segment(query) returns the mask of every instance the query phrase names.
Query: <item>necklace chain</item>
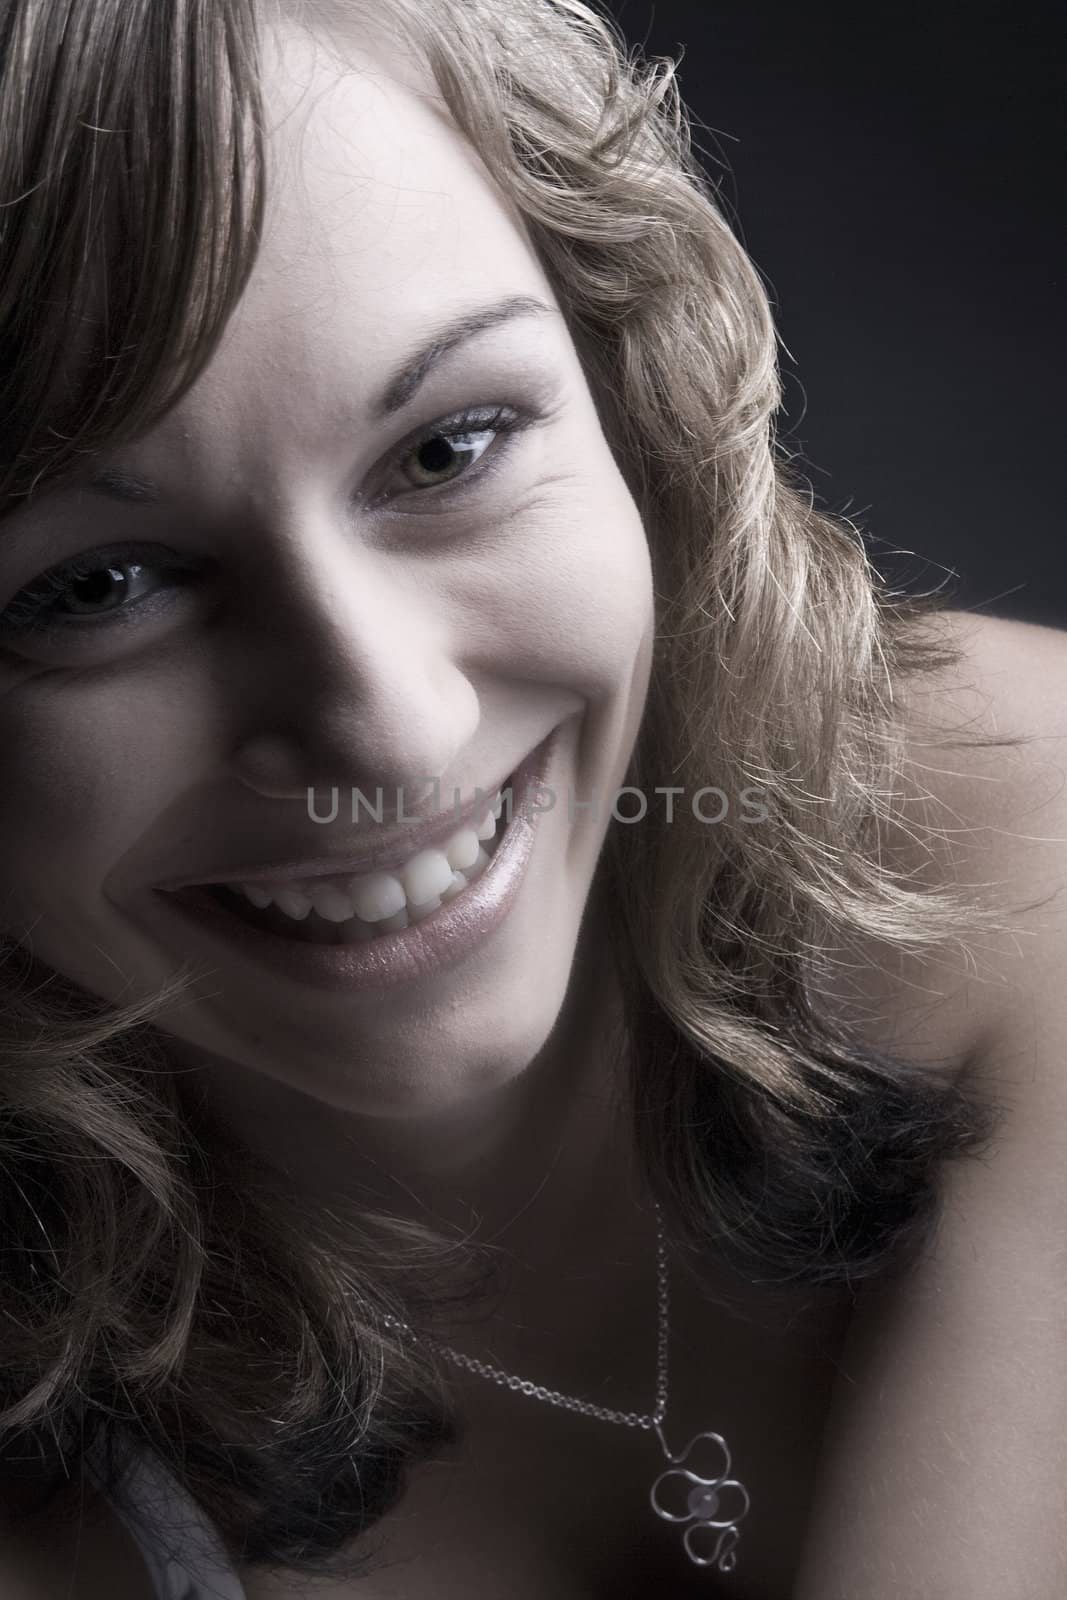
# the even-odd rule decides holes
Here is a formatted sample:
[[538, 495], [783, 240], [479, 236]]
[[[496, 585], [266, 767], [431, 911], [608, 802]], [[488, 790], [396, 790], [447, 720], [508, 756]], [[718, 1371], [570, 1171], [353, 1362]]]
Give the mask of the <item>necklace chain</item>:
[[[425, 1342], [453, 1363], [499, 1385], [551, 1405], [616, 1424], [655, 1431], [669, 1468], [658, 1475], [650, 1490], [650, 1502], [658, 1517], [672, 1523], [686, 1525], [682, 1544], [692, 1564], [726, 1573], [735, 1569], [740, 1522], [749, 1510], [749, 1493], [740, 1481], [731, 1477], [731, 1455], [722, 1435], [708, 1431], [699, 1432], [679, 1454], [670, 1451], [662, 1428], [668, 1401], [669, 1311], [668, 1266], [665, 1233], [660, 1205], [653, 1199], [657, 1228], [658, 1324], [656, 1406], [652, 1415], [614, 1410], [545, 1387], [459, 1352], [430, 1336], [416, 1333], [408, 1323], [387, 1315], [384, 1320], [417, 1342]], [[709, 1440], [722, 1455], [722, 1469], [706, 1477], [684, 1464], [700, 1441]], [[685, 1495], [684, 1508], [664, 1506], [659, 1498], [661, 1487], [672, 1482]], [[698, 1536], [711, 1534], [714, 1542], [710, 1551], [698, 1549]], [[735, 1509], [723, 1511], [723, 1494], [735, 1501]]]
[[464, 1354], [425, 1334], [417, 1334], [408, 1323], [389, 1316], [382, 1318], [387, 1324], [405, 1333], [414, 1341], [428, 1344], [453, 1363], [502, 1386], [552, 1405], [612, 1423], [649, 1430], [658, 1429], [666, 1414], [668, 1398], [669, 1322], [669, 1290], [666, 1242], [659, 1203], [653, 1200], [657, 1226], [658, 1314], [656, 1405], [652, 1415], [615, 1410], [549, 1389]]

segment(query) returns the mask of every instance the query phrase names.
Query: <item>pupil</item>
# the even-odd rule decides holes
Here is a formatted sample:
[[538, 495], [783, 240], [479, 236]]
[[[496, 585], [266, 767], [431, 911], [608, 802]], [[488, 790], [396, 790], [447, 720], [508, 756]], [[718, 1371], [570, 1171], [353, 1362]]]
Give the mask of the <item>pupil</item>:
[[443, 471], [450, 465], [454, 452], [451, 445], [442, 438], [435, 438], [423, 444], [419, 451], [420, 465], [429, 472]]
[[116, 568], [101, 569], [91, 574], [75, 578], [71, 584], [72, 598], [76, 604], [96, 604], [111, 597], [110, 592], [111, 587], [116, 581]]

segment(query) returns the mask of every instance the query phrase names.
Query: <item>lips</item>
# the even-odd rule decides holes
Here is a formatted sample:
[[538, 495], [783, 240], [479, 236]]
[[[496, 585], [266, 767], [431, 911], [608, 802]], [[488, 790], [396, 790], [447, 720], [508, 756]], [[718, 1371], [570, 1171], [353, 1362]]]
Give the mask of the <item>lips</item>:
[[[195, 879], [184, 878], [157, 883], [155, 887], [163, 892], [174, 893], [188, 888], [237, 883], [261, 884], [266, 889], [320, 877], [354, 877], [398, 870], [422, 850], [440, 847], [460, 828], [483, 816], [496, 789], [483, 789], [461, 809], [454, 806], [386, 841], [361, 853], [310, 858], [224, 864]], [[501, 791], [515, 785], [517, 804], [525, 785], [522, 775], [527, 773], [545, 750], [547, 739], [526, 757], [510, 778], [505, 778], [498, 787]]]
[[273, 982], [286, 987], [303, 985], [327, 994], [342, 995], [360, 991], [384, 991], [435, 976], [474, 956], [503, 924], [518, 896], [539, 834], [543, 802], [524, 803], [528, 794], [547, 785], [562, 725], [557, 725], [538, 748], [526, 758], [515, 777], [516, 804], [490, 863], [467, 889], [409, 927], [364, 941], [318, 944], [270, 934], [223, 909], [216, 895], [208, 888], [187, 885], [169, 893], [156, 889], [153, 897], [166, 904], [166, 928], [179, 924], [202, 939], [216, 966], [219, 957], [233, 956], [271, 974]]
[[[190, 904], [203, 904], [205, 896], [228, 913], [262, 933], [304, 944], [350, 944], [384, 937], [390, 931], [381, 924], [369, 923], [357, 916], [339, 923], [320, 916], [313, 908], [302, 920], [292, 917], [276, 905], [258, 909], [240, 893], [220, 884], [194, 886], [177, 893], [176, 897]], [[507, 828], [502, 826], [483, 847], [491, 861]], [[419, 915], [418, 907], [407, 907], [410, 922], [422, 921], [435, 914], [437, 909]], [[484, 868], [463, 873], [466, 884], [458, 893], [465, 894], [471, 882], [476, 882]], [[454, 892], [450, 898], [459, 898]]]

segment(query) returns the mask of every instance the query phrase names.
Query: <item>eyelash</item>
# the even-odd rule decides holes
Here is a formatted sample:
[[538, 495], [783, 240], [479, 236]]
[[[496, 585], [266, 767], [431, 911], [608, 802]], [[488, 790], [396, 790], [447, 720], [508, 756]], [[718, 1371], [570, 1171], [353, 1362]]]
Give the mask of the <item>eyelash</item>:
[[[170, 554], [165, 548], [141, 543], [102, 548], [72, 559], [43, 574], [14, 597], [0, 616], [0, 635], [45, 637], [131, 624], [160, 613], [160, 590], [134, 600], [131, 604], [78, 620], [57, 620], [56, 602], [73, 582], [113, 568], [154, 569], [163, 573], [195, 575], [203, 564], [176, 558], [164, 564], [158, 557]], [[465, 495], [473, 479], [473, 488], [494, 475], [505, 462], [515, 437], [544, 418], [539, 411], [506, 406], [470, 409], [458, 415], [438, 420], [392, 457], [397, 463], [416, 455], [428, 442], [443, 438], [455, 444], [488, 433], [505, 442], [501, 449], [485, 449], [472, 469], [440, 487], [440, 494], [431, 487], [414, 486], [407, 492], [456, 499], [457, 494], [446, 494], [454, 481], [461, 484], [458, 495]], [[380, 495], [367, 503], [367, 509], [374, 510], [382, 503]]]

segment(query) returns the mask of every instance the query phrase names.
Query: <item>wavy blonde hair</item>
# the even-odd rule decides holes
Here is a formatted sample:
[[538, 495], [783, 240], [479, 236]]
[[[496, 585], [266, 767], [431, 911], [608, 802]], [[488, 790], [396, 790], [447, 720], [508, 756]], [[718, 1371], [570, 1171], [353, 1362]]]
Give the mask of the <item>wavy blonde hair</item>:
[[[645, 522], [653, 560], [658, 626], [649, 699], [626, 780], [648, 794], [659, 785], [760, 789], [768, 820], [754, 827], [732, 811], [713, 829], [689, 813], [609, 828], [592, 892], [606, 899], [626, 1004], [625, 1079], [641, 1167], [679, 1248], [768, 1282], [839, 1287], [877, 1272], [927, 1235], [943, 1160], [986, 1148], [996, 1110], [957, 1079], [866, 1054], [812, 1002], [817, 951], [871, 937], [919, 954], [958, 939], [985, 914], [958, 888], [925, 888], [890, 870], [878, 847], [903, 778], [906, 686], [955, 662], [954, 647], [932, 627], [938, 598], [888, 592], [852, 525], [818, 511], [774, 439], [781, 392], [769, 299], [697, 159], [671, 62], [630, 56], [614, 24], [576, 0], [391, 0], [374, 21], [403, 41], [522, 218], [565, 313], [609, 442]], [[136, 1434], [210, 1512], [236, 1561], [305, 1573], [364, 1574], [369, 1557], [347, 1547], [401, 1496], [408, 1467], [461, 1433], [437, 1364], [387, 1329], [382, 1313], [408, 1317], [492, 1293], [498, 1264], [412, 1224], [352, 1207], [306, 1215], [247, 1150], [207, 1136], [184, 1115], [161, 1022], [186, 992], [183, 972], [160, 994], [120, 1009], [80, 991], [14, 944], [0, 964], [1, 1435], [10, 1462], [35, 1462], [44, 1506], [57, 1509], [86, 1448]], [[266, 4], [234, 0], [12, 0], [0, 21], [0, 502], [14, 509], [79, 465], [82, 454], [138, 436], [175, 404], [209, 362], [254, 265], [265, 193], [265, 135], [257, 63]], [[294, 3], [278, 8], [332, 39], [371, 24], [354, 5]]]

